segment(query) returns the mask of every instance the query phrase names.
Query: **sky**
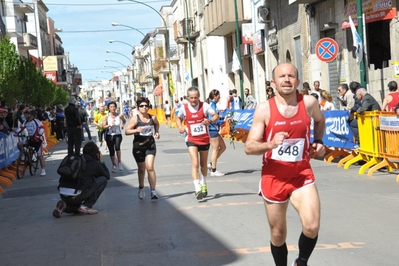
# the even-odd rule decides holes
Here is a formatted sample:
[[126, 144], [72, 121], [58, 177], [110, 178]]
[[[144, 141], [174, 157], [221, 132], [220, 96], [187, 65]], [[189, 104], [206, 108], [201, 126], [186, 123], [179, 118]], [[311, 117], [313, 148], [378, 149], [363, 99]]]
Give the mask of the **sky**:
[[[62, 32], [57, 33], [61, 38], [63, 47], [65, 52], [69, 52], [70, 63], [77, 68], [82, 75], [82, 81], [84, 86], [86, 81], [97, 80], [110, 79], [112, 76], [111, 72], [132, 64], [127, 58], [132, 58], [131, 51], [133, 46], [139, 45], [143, 37], [139, 32], [123, 26], [112, 26], [111, 23], [114, 22], [130, 26], [136, 28], [145, 34], [162, 25], [162, 19], [156, 12], [147, 6], [127, 1], [119, 2], [116, 0], [74, 0], [72, 3], [68, 0], [43, 0], [48, 9], [47, 16], [54, 20], [54, 24], [55, 28], [61, 28]], [[139, 0], [152, 7], [159, 12], [162, 6], [167, 6], [173, 1], [149, 0]], [[109, 40], [115, 40], [120, 42], [109, 43]], [[105, 59], [113, 60], [118, 62], [110, 61], [106, 62]], [[108, 54], [106, 50], [114, 51]]]

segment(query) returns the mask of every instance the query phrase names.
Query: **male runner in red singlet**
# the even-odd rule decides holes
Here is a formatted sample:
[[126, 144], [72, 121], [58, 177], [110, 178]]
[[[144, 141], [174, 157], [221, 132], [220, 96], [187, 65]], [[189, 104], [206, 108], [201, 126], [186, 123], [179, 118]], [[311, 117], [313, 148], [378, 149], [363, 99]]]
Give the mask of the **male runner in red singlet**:
[[[286, 266], [288, 251], [285, 243], [287, 234], [286, 215], [289, 201], [298, 213], [302, 223], [302, 232], [299, 239], [299, 257], [294, 261], [293, 266], [307, 265], [308, 260], [317, 242], [320, 220], [320, 205], [318, 192], [315, 183], [315, 178], [310, 163], [309, 146], [312, 145], [317, 155], [322, 156], [325, 152], [322, 140], [325, 127], [325, 119], [319, 108], [318, 101], [312, 96], [297, 94], [296, 90], [300, 82], [296, 67], [287, 63], [276, 66], [272, 73], [272, 83], [277, 92], [275, 97], [259, 105], [255, 112], [252, 126], [245, 144], [245, 152], [249, 155], [263, 155], [262, 175], [259, 186], [259, 193], [263, 198], [271, 233], [271, 250], [276, 266]], [[314, 143], [310, 144], [310, 118], [314, 118]]]
[[[189, 102], [188, 104], [183, 104], [178, 111], [176, 119], [176, 123], [180, 133], [187, 132], [186, 143], [191, 160], [192, 166], [192, 177], [195, 190], [195, 196], [197, 200], [201, 200], [208, 195], [206, 180], [206, 176], [208, 171], [207, 165], [207, 161], [210, 144], [210, 139], [208, 127], [211, 123], [214, 123], [219, 120], [219, 116], [208, 103], [199, 101], [200, 94], [197, 87], [190, 87], [187, 92], [187, 98]], [[212, 117], [208, 120], [208, 115]], [[183, 126], [182, 121], [184, 121], [185, 126]]]

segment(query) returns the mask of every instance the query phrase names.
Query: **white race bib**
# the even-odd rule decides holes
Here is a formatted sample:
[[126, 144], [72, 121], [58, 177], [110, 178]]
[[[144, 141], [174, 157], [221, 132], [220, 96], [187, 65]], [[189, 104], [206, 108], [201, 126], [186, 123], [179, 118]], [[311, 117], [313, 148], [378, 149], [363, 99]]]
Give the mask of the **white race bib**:
[[190, 127], [191, 135], [193, 136], [197, 136], [207, 134], [206, 127], [205, 125], [201, 123], [196, 123], [198, 124], [191, 124]]
[[140, 135], [145, 136], [149, 136], [153, 135], [153, 132], [154, 126], [150, 125], [146, 125], [148, 126], [142, 126], [141, 129], [142, 127], [142, 132], [140, 132]]
[[301, 138], [296, 138], [298, 139], [285, 139], [283, 143], [277, 147], [272, 150], [272, 154], [271, 158], [274, 160], [290, 162], [293, 162], [302, 161], [303, 150], [304, 148], [305, 139]]

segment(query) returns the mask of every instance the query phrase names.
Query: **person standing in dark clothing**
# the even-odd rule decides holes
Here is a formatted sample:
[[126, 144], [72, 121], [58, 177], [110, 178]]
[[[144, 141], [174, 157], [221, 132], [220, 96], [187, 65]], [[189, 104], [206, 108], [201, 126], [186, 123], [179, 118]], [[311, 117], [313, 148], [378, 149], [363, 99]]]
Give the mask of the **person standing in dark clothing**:
[[70, 96], [68, 103], [68, 105], [65, 109], [65, 115], [67, 128], [68, 138], [68, 156], [73, 154], [80, 155], [82, 128], [82, 124], [81, 119], [78, 108], [76, 106], [76, 99], [74, 96]]
[[42, 105], [41, 107], [41, 105], [37, 105], [36, 108], [37, 115], [37, 119], [41, 120], [39, 121], [44, 121], [46, 120], [43, 115]]
[[25, 106], [26, 105], [23, 104], [19, 105], [18, 110], [15, 115], [14, 117], [14, 121], [13, 126], [14, 128], [18, 128], [24, 123], [25, 119], [23, 112], [24, 108], [25, 110]]
[[64, 139], [64, 129], [65, 121], [64, 123], [65, 117], [63, 107], [61, 104], [57, 106], [56, 111], [56, 119], [55, 123], [56, 131], [56, 137], [58, 140], [59, 141], [63, 141]]
[[89, 140], [90, 141], [92, 141], [92, 138], [90, 130], [87, 123], [88, 119], [88, 114], [85, 108], [79, 103], [77, 103], [77, 105], [81, 119], [82, 125], [82, 134], [81, 138], [83, 143], [85, 141], [84, 134], [84, 130], [86, 130]]

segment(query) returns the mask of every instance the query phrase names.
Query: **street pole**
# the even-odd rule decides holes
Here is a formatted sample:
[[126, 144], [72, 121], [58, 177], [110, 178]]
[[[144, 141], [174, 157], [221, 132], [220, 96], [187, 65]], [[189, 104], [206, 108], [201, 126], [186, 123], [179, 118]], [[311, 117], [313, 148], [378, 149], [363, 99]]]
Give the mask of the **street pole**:
[[[362, 4], [362, 0], [358, 0], [356, 1], [357, 5], [357, 28], [361, 41], [362, 41], [363, 49], [362, 48], [363, 54], [365, 51], [363, 50], [367, 47], [364, 47], [364, 43], [363, 24], [363, 19]], [[366, 89], [366, 77], [365, 62], [364, 57], [361, 58], [363, 58], [361, 62], [360, 63], [360, 82]]]
[[[188, 7], [187, 0], [184, 0], [185, 4], [186, 12], [186, 24], [188, 39], [189, 58], [190, 68], [191, 82], [191, 86], [194, 86], [193, 77], [192, 59], [191, 48], [191, 38], [190, 33], [191, 30], [189, 26]], [[205, 98], [205, 95], [204, 96]]]
[[122, 88], [121, 84], [122, 82], [121, 78], [123, 75], [123, 79], [124, 81], [124, 76], [121, 70], [121, 73], [118, 79], [119, 85], [119, 92], [120, 96], [119, 97], [120, 113], [121, 114], [123, 113], [122, 98]]
[[[242, 101], [246, 98], [244, 96], [243, 83], [243, 78], [242, 67], [243, 69], [241, 54], [241, 39], [239, 35], [239, 30], [238, 15], [237, 0], [234, 0], [235, 17], [236, 35], [237, 51], [237, 55], [240, 65], [239, 73], [240, 83], [240, 89], [241, 101]], [[241, 104], [242, 105], [244, 103], [241, 103]]]

